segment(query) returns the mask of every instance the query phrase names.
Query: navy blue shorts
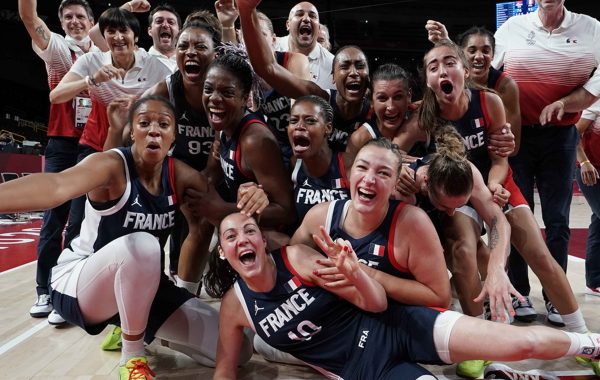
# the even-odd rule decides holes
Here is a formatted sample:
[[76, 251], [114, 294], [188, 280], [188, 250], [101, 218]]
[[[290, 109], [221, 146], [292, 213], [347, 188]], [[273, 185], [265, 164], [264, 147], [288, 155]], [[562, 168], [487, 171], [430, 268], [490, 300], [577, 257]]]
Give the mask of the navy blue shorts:
[[[161, 273], [160, 282], [154, 299], [152, 303], [149, 315], [148, 322], [145, 332], [144, 340], [148, 344], [152, 342], [157, 331], [173, 312], [190, 299], [196, 297], [186, 290], [178, 287], [172, 282], [168, 278], [164, 273]], [[120, 325], [119, 315], [117, 314], [105, 321], [98, 324], [90, 325], [85, 323], [76, 298], [49, 289], [54, 309], [67, 321], [82, 328], [90, 335], [96, 335], [103, 331], [108, 324]]]
[[435, 321], [441, 312], [430, 308], [404, 305], [390, 301], [387, 312], [376, 314], [366, 314], [358, 328], [352, 342], [348, 343], [354, 345], [346, 366], [341, 377], [346, 380], [353, 379], [414, 379], [431, 373], [414, 363], [433, 364], [444, 364], [437, 353], [433, 339], [433, 329]]

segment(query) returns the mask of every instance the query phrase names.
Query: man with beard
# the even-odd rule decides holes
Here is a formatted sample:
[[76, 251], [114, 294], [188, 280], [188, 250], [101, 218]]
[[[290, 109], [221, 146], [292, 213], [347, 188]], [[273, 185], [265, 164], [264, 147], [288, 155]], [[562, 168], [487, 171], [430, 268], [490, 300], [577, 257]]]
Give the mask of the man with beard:
[[322, 89], [334, 89], [335, 87], [332, 78], [332, 65], [334, 56], [326, 49], [317, 42], [320, 29], [319, 15], [315, 6], [309, 2], [300, 2], [291, 9], [288, 20], [286, 22], [286, 27], [289, 33], [287, 36], [277, 38], [276, 47], [276, 51], [285, 51], [302, 53], [308, 57], [309, 61], [309, 69], [311, 76], [311, 80], [319, 85]]
[[170, 5], [166, 4], [157, 5], [150, 13], [149, 18], [148, 34], [152, 37], [153, 45], [148, 51], [149, 54], [156, 56], [174, 72], [177, 68], [177, 64], [175, 58], [175, 51], [176, 39], [181, 26], [181, 20], [179, 15], [175, 9]]

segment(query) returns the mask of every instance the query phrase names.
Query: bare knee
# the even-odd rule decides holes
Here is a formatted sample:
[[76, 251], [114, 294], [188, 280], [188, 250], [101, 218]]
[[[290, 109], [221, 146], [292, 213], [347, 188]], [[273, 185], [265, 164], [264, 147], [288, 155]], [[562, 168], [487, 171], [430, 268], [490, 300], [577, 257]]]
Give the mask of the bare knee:
[[453, 272], [456, 275], [471, 275], [477, 272], [477, 264], [476, 245], [467, 243], [463, 240], [457, 240], [451, 244], [451, 252]]

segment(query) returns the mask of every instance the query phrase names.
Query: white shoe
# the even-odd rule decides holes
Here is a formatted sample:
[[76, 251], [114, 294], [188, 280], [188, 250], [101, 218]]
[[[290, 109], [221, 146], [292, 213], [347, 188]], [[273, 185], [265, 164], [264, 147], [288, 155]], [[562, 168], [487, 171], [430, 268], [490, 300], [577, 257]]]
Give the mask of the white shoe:
[[511, 380], [515, 379], [522, 380], [559, 380], [559, 377], [549, 372], [540, 370], [520, 371], [513, 369], [506, 365], [498, 363], [493, 363], [486, 367], [484, 374], [484, 379], [500, 379]]
[[52, 305], [50, 301], [50, 296], [47, 294], [43, 294], [38, 296], [36, 303], [31, 307], [30, 312], [30, 316], [37, 318], [47, 317], [51, 313], [53, 309]]
[[600, 287], [592, 288], [586, 286], [585, 290], [585, 294], [588, 295], [599, 296], [600, 298]]
[[67, 323], [65, 319], [55, 310], [51, 310], [53, 311], [48, 315], [48, 323], [51, 325], [58, 326], [63, 325]]
[[547, 319], [548, 323], [552, 324], [552, 325], [560, 327], [564, 327], [565, 325], [560, 314], [554, 305], [553, 305], [550, 301], [546, 302], [547, 315]]

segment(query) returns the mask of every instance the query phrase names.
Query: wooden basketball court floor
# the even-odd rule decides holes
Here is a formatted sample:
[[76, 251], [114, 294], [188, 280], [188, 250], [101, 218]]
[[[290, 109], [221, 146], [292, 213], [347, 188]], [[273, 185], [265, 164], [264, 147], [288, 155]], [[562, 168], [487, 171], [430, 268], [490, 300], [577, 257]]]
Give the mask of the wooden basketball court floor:
[[[104, 334], [89, 336], [79, 328], [71, 326], [57, 328], [49, 325], [45, 319], [34, 319], [29, 316], [28, 311], [35, 299], [35, 261], [36, 235], [40, 225], [39, 221], [22, 225], [0, 226], [0, 379], [49, 379], [82, 380], [117, 378], [119, 353], [101, 351], [99, 346]], [[211, 379], [213, 370], [199, 365], [186, 356], [162, 346], [156, 341], [146, 347], [149, 361], [158, 379]], [[308, 368], [268, 363], [255, 353], [251, 361], [239, 371], [239, 378], [257, 380], [284, 379], [323, 379], [320, 375]], [[568, 276], [589, 328], [596, 332], [600, 332], [600, 297], [584, 295], [584, 264], [582, 259], [570, 256]], [[595, 379], [591, 370], [580, 366], [571, 358], [552, 361], [527, 360], [519, 362], [507, 363], [514, 368], [525, 370], [536, 368], [551, 371], [565, 379]], [[574, 196], [571, 211], [571, 228], [587, 228], [590, 214], [589, 207], [582, 196]], [[538, 314], [536, 324], [545, 325], [545, 312], [539, 283], [535, 275], [531, 274], [532, 289], [531, 297]], [[455, 374], [455, 366], [427, 366], [439, 379], [459, 379]], [[217, 309], [220, 303], [204, 298]], [[583, 239], [580, 234], [571, 239]], [[541, 218], [536, 213], [539, 223]]]

